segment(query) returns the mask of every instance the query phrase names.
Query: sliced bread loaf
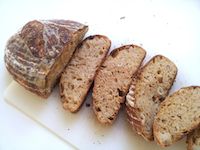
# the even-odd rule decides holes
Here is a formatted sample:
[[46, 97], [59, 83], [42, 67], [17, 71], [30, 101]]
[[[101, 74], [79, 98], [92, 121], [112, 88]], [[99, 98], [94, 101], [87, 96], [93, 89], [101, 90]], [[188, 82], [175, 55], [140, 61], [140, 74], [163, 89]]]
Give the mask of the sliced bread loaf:
[[167, 58], [163, 56], [159, 55], [157, 55], [150, 60], [138, 73], [133, 80], [133, 81], [129, 90], [129, 92], [126, 97], [126, 110], [128, 118], [128, 120], [132, 127], [138, 134], [142, 136], [148, 141], [153, 140], [153, 130], [152, 132], [154, 118], [158, 110], [160, 104], [164, 99], [167, 95], [173, 83], [177, 73], [177, 69], [174, 63], [172, 62]]
[[200, 123], [200, 88], [199, 86], [192, 86], [184, 88], [183, 88], [174, 93], [166, 98], [161, 104], [160, 108], [155, 118], [153, 126], [154, 137], [156, 142], [160, 145], [164, 147], [164, 146], [168, 146], [179, 140], [190, 132], [197, 127]]
[[107, 54], [111, 45], [111, 41], [106, 37], [102, 35], [93, 35], [95, 36], [90, 36], [85, 39], [77, 48], [74, 54], [69, 63], [62, 74], [60, 82], [60, 94], [64, 109], [68, 109], [69, 111], [74, 112], [78, 111], [84, 100], [90, 87], [93, 82], [93, 80], [97, 71]]
[[141, 64], [146, 54], [145, 50], [140, 47], [133, 45], [127, 45], [116, 49], [112, 51], [101, 66], [96, 76], [94, 82], [93, 95], [93, 109], [99, 121], [103, 124], [111, 124], [116, 118], [118, 113], [121, 106], [121, 104], [123, 104], [131, 82], [133, 74], [137, 71]]
[[198, 126], [198, 128], [194, 130], [189, 134], [188, 134], [187, 138], [187, 142], [188, 146], [187, 145], [187, 150], [200, 150], [200, 129]]

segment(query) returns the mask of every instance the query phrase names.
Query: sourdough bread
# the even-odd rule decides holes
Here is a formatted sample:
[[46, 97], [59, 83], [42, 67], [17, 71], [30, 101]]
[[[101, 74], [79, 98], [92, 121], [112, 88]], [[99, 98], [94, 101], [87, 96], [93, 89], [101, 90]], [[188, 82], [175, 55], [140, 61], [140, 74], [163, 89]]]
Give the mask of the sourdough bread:
[[164, 147], [164, 146], [168, 146], [179, 140], [190, 132], [194, 129], [197, 128], [200, 123], [200, 110], [199, 112], [200, 104], [200, 87], [198, 86], [189, 86], [191, 87], [186, 87], [179, 90], [174, 93], [166, 98], [161, 104], [161, 106], [155, 118], [153, 126], [154, 137], [156, 142], [160, 145]]
[[138, 73], [133, 80], [133, 81], [130, 87], [129, 92], [126, 97], [126, 110], [128, 118], [128, 121], [131, 125], [134, 130], [145, 139], [149, 141], [153, 140], [153, 130], [152, 132], [153, 121], [156, 114], [161, 103], [167, 95], [173, 83], [177, 73], [177, 69], [174, 63], [172, 62], [167, 58], [163, 56], [159, 55], [157, 55], [150, 60]]
[[101, 35], [93, 35], [95, 36], [90, 36], [85, 39], [77, 48], [74, 54], [69, 63], [62, 74], [60, 82], [60, 92], [61, 100], [63, 104], [63, 107], [71, 112], [75, 112], [79, 109], [83, 102], [92, 83], [96, 73], [102, 62], [106, 56], [108, 52], [111, 45], [111, 41], [106, 37]]
[[54, 86], [57, 82], [63, 70], [69, 61], [75, 49], [78, 44], [83, 38], [88, 29], [88, 27], [80, 23], [74, 21], [64, 20], [41, 20], [39, 21], [35, 20], [29, 22], [17, 33], [10, 38], [6, 46], [4, 59], [5, 63], [7, 69], [16, 81], [28, 90], [42, 97], [47, 98], [50, 94]]
[[96, 115], [98, 120], [103, 124], [112, 124], [116, 118], [122, 104], [123, 104], [131, 82], [133, 74], [137, 71], [141, 64], [146, 54], [145, 50], [135, 45], [127, 45], [116, 49], [112, 51], [101, 66], [95, 78], [94, 82], [93, 95], [92, 93], [93, 101], [93, 109]]

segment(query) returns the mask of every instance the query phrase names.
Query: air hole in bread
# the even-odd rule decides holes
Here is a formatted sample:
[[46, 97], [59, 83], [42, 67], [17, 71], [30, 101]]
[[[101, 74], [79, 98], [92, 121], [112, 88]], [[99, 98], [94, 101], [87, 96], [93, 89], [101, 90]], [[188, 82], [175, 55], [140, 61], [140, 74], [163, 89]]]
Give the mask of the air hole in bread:
[[110, 120], [111, 120], [115, 119], [112, 117], [107, 118]]
[[[102, 51], [100, 51], [99, 54], [101, 55], [105, 52]], [[104, 49], [104, 48], [103, 47], [103, 49]]]
[[79, 81], [81, 81], [83, 79], [79, 77], [79, 78], [76, 79]]
[[189, 131], [185, 131], [182, 133], [186, 135], [188, 132]]
[[161, 102], [165, 99], [165, 98], [161, 96], [159, 98], [160, 103]]
[[153, 96], [152, 99], [155, 103], [156, 100], [156, 96]]
[[102, 65], [101, 68], [106, 68], [106, 66]]
[[118, 88], [117, 87], [118, 93], [118, 95], [121, 97], [125, 96], [125, 93], [121, 90]]
[[62, 100], [65, 96], [64, 95], [60, 95], [60, 96]]
[[98, 107], [97, 107], [94, 109], [98, 112], [100, 112], [102, 110]]
[[114, 58], [116, 57], [119, 51], [118, 49], [111, 51], [110, 55]]
[[181, 115], [177, 115], [178, 118], [182, 119], [182, 116]]
[[152, 85], [151, 84], [148, 85], [151, 89]]

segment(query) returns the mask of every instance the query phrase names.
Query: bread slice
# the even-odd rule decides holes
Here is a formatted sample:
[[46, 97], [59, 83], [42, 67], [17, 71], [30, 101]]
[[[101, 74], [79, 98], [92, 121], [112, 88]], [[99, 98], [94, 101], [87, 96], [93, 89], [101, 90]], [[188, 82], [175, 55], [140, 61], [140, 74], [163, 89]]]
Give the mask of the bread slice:
[[150, 60], [139, 72], [135, 78], [134, 78], [128, 93], [126, 97], [126, 110], [128, 118], [128, 120], [134, 130], [145, 139], [149, 141], [153, 140], [153, 130], [152, 132], [153, 122], [154, 118], [158, 110], [160, 104], [168, 94], [169, 91], [173, 83], [177, 73], [177, 69], [174, 63], [172, 62], [167, 58], [163, 56], [159, 55], [157, 55]]
[[112, 124], [116, 118], [120, 108], [122, 104], [123, 104], [131, 82], [133, 74], [137, 71], [141, 64], [146, 54], [145, 50], [135, 45], [127, 45], [116, 49], [112, 51], [100, 68], [94, 81], [93, 95], [93, 109], [99, 121], [103, 124]]
[[200, 150], [200, 129], [198, 126], [198, 128], [194, 130], [189, 134], [188, 134], [187, 138], [187, 142], [188, 146], [187, 145], [187, 150]]
[[63, 103], [63, 107], [71, 112], [75, 112], [79, 109], [82, 104], [93, 81], [95, 75], [102, 62], [106, 56], [108, 52], [111, 45], [111, 41], [106, 37], [102, 35], [93, 35], [95, 36], [90, 36], [86, 38], [76, 50], [75, 53], [71, 59], [69, 63], [65, 69], [61, 77], [60, 84], [60, 92], [61, 100]]
[[174, 93], [166, 98], [161, 105], [161, 106], [155, 118], [153, 126], [154, 137], [156, 142], [160, 145], [164, 147], [164, 146], [168, 146], [172, 144], [180, 139], [186, 135], [194, 129], [200, 124], [200, 110], [199, 112], [200, 106], [200, 86], [191, 86], [189, 87], [183, 88]]

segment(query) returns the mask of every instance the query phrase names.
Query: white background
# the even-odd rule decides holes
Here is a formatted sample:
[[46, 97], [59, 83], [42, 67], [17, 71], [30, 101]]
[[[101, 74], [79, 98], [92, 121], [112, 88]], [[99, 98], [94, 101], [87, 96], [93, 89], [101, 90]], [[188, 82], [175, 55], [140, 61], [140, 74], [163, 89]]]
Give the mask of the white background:
[[[111, 1], [105, 0], [91, 1], [85, 0], [79, 1], [73, 0], [69, 1], [65, 0], [36, 0], [32, 1], [14, 0], [0, 0], [0, 80], [1, 78], [0, 90], [0, 150], [28, 150], [46, 149], [50, 150], [57, 149], [62, 150], [70, 148], [65, 143], [57, 138], [30, 119], [29, 118], [6, 103], [3, 98], [3, 92], [8, 84], [10, 83], [11, 79], [4, 66], [3, 58], [5, 45], [8, 38], [27, 22], [34, 19], [69, 19], [88, 24], [90, 28], [90, 33], [96, 33], [108, 35], [113, 43], [112, 48], [116, 47], [122, 44], [129, 43], [135, 43], [142, 46], [146, 49], [148, 54], [147, 57], [148, 58], [157, 53], [165, 54], [176, 63], [179, 69], [179, 77], [181, 74], [183, 80], [179, 81], [179, 86], [196, 85], [200, 85], [200, 79], [199, 81], [200, 71], [199, 67], [200, 63], [200, 0], [148, 0], [128, 1], [124, 0], [120, 1]], [[119, 18], [124, 17], [124, 19]]]

